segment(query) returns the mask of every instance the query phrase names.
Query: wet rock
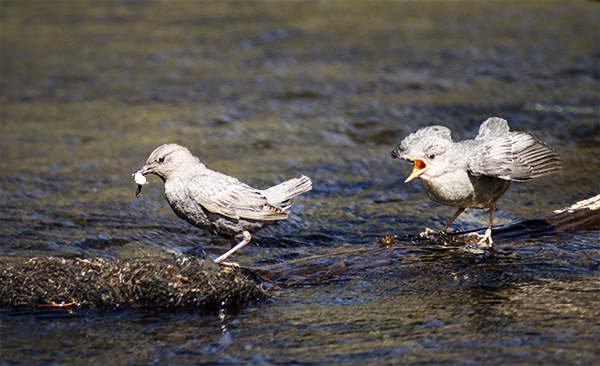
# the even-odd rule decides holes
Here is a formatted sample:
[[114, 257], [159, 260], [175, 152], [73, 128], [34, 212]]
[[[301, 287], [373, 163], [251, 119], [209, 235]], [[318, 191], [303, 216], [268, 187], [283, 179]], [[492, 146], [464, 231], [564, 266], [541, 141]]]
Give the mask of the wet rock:
[[127, 307], [166, 310], [178, 310], [189, 309], [211, 313], [224, 309], [230, 311], [235, 311], [247, 304], [267, 298], [267, 293], [256, 275], [245, 269], [220, 266], [211, 261], [207, 261], [194, 257], [180, 256], [170, 260], [147, 262], [137, 260], [131, 261], [113, 261], [96, 258], [92, 260], [52, 258], [35, 258], [23, 264], [6, 268], [0, 272], [0, 306], [28, 307], [32, 309], [39, 307], [54, 307], [97, 308], [108, 310]]

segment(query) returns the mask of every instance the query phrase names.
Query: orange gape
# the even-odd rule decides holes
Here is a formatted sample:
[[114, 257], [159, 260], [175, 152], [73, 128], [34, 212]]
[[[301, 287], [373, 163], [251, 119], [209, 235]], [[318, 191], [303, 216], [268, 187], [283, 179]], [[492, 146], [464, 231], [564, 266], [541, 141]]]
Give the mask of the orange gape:
[[401, 157], [408, 160], [412, 160], [414, 162], [415, 166], [411, 174], [405, 181], [405, 183], [408, 182], [422, 174], [428, 167], [428, 165], [421, 159], [414, 158], [406, 156]]

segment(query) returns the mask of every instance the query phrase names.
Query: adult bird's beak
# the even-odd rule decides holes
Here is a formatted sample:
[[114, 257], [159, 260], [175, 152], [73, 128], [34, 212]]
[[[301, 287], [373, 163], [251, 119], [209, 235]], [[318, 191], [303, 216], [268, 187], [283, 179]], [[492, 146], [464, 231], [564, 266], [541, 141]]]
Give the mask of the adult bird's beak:
[[405, 181], [405, 183], [406, 183], [417, 177], [418, 177], [426, 171], [429, 167], [425, 161], [421, 159], [416, 158], [404, 155], [405, 156], [401, 156], [401, 158], [406, 160], [413, 161], [415, 165], [415, 166], [411, 174]]

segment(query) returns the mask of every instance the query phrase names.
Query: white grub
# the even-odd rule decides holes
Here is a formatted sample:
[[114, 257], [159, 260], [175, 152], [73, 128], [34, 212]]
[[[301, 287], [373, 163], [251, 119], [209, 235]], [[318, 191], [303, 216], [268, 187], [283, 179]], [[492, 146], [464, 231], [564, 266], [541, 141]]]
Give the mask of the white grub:
[[134, 180], [136, 184], [140, 185], [147, 184], [147, 178], [140, 172], [142, 171], [138, 171], [132, 175], [132, 177]]

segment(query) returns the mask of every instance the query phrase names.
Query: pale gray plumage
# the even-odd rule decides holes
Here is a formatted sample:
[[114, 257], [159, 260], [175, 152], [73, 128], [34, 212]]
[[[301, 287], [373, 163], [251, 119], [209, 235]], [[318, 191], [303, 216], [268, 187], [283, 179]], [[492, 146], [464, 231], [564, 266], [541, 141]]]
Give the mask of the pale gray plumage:
[[545, 175], [561, 169], [562, 165], [561, 160], [554, 150], [542, 142], [538, 141], [534, 136], [528, 133], [513, 132], [504, 134], [490, 141], [476, 151], [474, 156], [470, 159], [468, 167], [469, 171], [473, 174], [477, 174], [493, 176], [503, 179], [515, 181], [525, 181]]
[[415, 161], [415, 168], [407, 181], [419, 177], [427, 195], [432, 201], [460, 208], [444, 229], [444, 231], [465, 208], [490, 208], [490, 222], [487, 233], [480, 242], [486, 240], [491, 244], [491, 230], [496, 202], [508, 189], [511, 181], [524, 181], [562, 170], [562, 161], [554, 150], [528, 133], [520, 132], [510, 132], [506, 120], [499, 118], [488, 118], [480, 127], [477, 137], [473, 140], [467, 140], [455, 143], [450, 130], [442, 126], [429, 126], [407, 136], [392, 152], [392, 157]]
[[186, 147], [175, 144], [167, 144], [159, 147], [152, 152], [143, 168], [139, 172], [143, 174], [154, 174], [162, 178], [165, 184], [165, 195], [174, 212], [181, 218], [196, 226], [230, 239], [243, 232], [245, 240], [249, 241], [250, 237], [249, 233], [288, 217], [286, 209], [290, 206], [292, 198], [311, 189], [312, 185], [311, 180], [305, 176], [292, 179], [264, 190], [255, 189], [230, 176], [206, 168], [197, 157], [193, 156]]

